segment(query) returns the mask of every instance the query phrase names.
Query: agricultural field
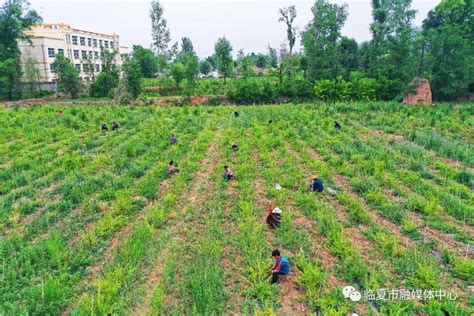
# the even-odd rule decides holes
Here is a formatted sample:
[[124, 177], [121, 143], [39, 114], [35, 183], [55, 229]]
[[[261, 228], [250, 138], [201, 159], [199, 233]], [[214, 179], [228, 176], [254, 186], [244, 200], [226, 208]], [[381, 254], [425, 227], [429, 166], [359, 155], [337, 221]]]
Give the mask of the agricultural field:
[[[0, 109], [0, 250], [1, 254], [0, 315], [138, 315], [177, 314], [342, 315], [353, 312], [363, 315], [472, 315], [474, 311], [474, 104], [409, 107], [394, 103], [342, 103], [231, 107], [189, 107], [49, 106]], [[269, 284], [268, 271], [272, 264], [271, 251], [277, 247], [290, 259], [293, 272], [277, 286]], [[284, 210], [282, 227], [270, 231], [265, 222], [269, 200]], [[311, 176], [318, 175], [325, 183], [325, 192], [317, 194], [307, 191]], [[343, 288], [350, 285], [362, 294], [358, 302], [344, 296]], [[181, 168], [177, 176], [167, 177], [166, 167], [171, 159]], [[236, 181], [224, 182], [223, 165], [229, 165], [236, 175]], [[99, 125], [116, 121], [122, 126], [119, 130], [102, 132]], [[168, 144], [171, 132], [179, 138], [178, 146]], [[335, 119], [343, 125], [341, 131], [333, 128]], [[236, 153], [230, 148], [233, 143], [240, 145]]]

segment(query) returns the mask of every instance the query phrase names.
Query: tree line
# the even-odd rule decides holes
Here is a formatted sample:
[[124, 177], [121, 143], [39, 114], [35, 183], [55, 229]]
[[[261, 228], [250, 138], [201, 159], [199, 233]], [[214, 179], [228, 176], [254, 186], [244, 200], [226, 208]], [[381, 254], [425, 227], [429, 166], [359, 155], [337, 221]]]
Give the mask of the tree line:
[[[417, 11], [412, 9], [412, 0], [372, 0], [372, 20], [370, 26], [371, 40], [361, 43], [342, 35], [341, 31], [348, 17], [347, 5], [334, 4], [326, 0], [315, 0], [311, 9], [312, 17], [301, 32], [295, 28], [297, 13], [295, 5], [279, 9], [278, 20], [285, 25], [285, 41], [279, 48], [267, 47], [267, 54], [247, 53], [238, 49], [235, 59], [233, 46], [225, 36], [216, 41], [213, 55], [200, 59], [194, 50], [192, 40], [185, 36], [180, 42], [172, 43], [163, 6], [158, 0], [153, 0], [151, 4], [152, 45], [149, 49], [135, 44], [131, 56], [127, 56], [121, 70], [114, 63], [114, 53], [103, 54], [101, 72], [87, 90], [89, 95], [99, 97], [114, 96], [124, 102], [137, 97], [142, 91], [142, 78], [155, 78], [161, 91], [171, 90], [175, 93], [193, 94], [204, 78], [218, 74], [224, 85], [219, 94], [224, 94], [237, 103], [254, 102], [270, 102], [284, 98], [292, 99], [355, 100], [400, 100], [414, 77], [425, 77], [430, 81], [435, 99], [451, 101], [466, 97], [474, 92], [473, 68], [474, 62], [473, 39], [472, 0], [442, 0], [427, 16], [419, 28], [412, 26]], [[19, 67], [20, 54], [17, 41], [25, 38], [24, 31], [34, 24], [42, 21], [35, 11], [29, 9], [26, 0], [7, 0], [0, 11], [0, 98], [13, 99], [20, 92], [18, 87], [23, 78], [34, 76], [34, 72]], [[58, 56], [55, 62], [58, 79], [58, 89], [77, 97], [83, 89], [79, 77], [79, 72], [65, 56]], [[301, 41], [301, 51], [295, 51], [295, 43]]]

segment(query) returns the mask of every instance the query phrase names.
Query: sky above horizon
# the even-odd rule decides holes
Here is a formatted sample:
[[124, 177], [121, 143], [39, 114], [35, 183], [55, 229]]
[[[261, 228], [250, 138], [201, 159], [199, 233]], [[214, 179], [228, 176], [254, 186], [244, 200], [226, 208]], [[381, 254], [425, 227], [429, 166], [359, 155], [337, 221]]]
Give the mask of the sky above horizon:
[[[230, 41], [234, 49], [234, 56], [240, 48], [247, 52], [266, 52], [268, 45], [277, 48], [285, 42], [286, 34], [285, 26], [278, 19], [278, 9], [294, 4], [297, 10], [296, 25], [300, 33], [311, 18], [311, 7], [315, 1], [307, 0], [261, 0], [257, 1], [247, 0], [161, 0], [173, 42], [178, 41], [183, 37], [188, 37], [192, 40], [195, 51], [201, 58], [212, 54], [215, 42], [219, 37], [226, 36]], [[151, 42], [151, 21], [149, 16], [150, 0], [94, 0], [30, 0], [31, 7], [39, 12], [45, 23], [64, 23], [76, 28], [104, 33], [116, 33], [120, 35], [122, 46], [131, 46], [137, 43], [149, 49]], [[372, 21], [370, 0], [332, 0], [333, 3], [347, 3], [349, 16], [341, 33], [346, 36], [355, 38], [359, 43], [370, 39], [369, 25]], [[413, 0], [412, 7], [418, 11], [414, 25], [419, 26], [429, 11], [438, 4], [441, 0]], [[295, 48], [300, 49], [299, 37]]]

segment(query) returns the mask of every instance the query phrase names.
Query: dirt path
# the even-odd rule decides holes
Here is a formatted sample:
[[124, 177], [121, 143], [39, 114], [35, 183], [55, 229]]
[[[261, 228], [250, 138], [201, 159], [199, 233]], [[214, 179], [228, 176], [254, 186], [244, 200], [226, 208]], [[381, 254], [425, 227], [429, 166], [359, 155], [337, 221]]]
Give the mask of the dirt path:
[[[158, 254], [151, 270], [147, 272], [147, 276], [144, 282], [144, 286], [145, 296], [143, 301], [130, 313], [134, 315], [144, 315], [150, 310], [154, 289], [161, 283], [164, 269], [166, 265], [166, 260], [169, 258], [172, 245], [177, 242], [184, 244], [188, 241], [191, 230], [205, 230], [204, 226], [194, 222], [183, 221], [183, 219], [190, 208], [194, 205], [198, 205], [211, 199], [214, 185], [210, 180], [212, 176], [216, 173], [221, 154], [219, 150], [219, 141], [214, 140], [208, 149], [198, 171], [193, 176], [194, 181], [189, 190], [183, 192], [176, 206], [169, 215], [169, 220], [166, 226], [166, 231], [170, 234], [171, 238], [168, 242], [166, 247]], [[173, 297], [170, 293], [166, 293], [165, 302], [169, 305], [179, 304], [180, 299], [175, 296]], [[214, 139], [220, 139], [220, 134], [217, 134]]]

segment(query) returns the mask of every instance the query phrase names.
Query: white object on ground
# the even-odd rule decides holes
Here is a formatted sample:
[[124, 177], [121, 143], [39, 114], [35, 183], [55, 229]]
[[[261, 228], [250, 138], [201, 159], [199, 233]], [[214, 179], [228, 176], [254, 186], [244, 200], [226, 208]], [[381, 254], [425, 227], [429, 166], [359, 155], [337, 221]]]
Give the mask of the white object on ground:
[[283, 213], [281, 212], [283, 211], [279, 208], [277, 207], [273, 209], [272, 213], [279, 214]]

